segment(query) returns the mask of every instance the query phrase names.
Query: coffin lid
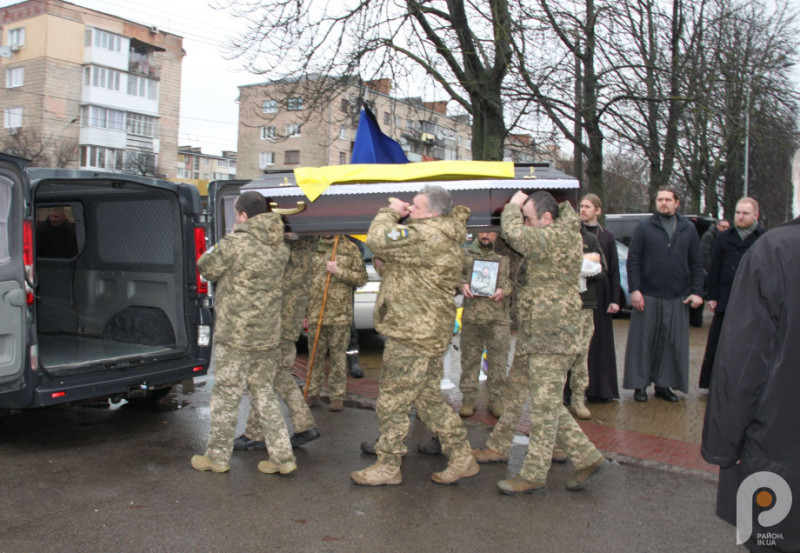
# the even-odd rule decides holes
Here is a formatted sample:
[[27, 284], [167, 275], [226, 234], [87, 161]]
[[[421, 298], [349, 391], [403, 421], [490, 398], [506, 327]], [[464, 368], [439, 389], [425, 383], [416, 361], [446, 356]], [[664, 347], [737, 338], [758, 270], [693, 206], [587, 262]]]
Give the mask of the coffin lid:
[[[437, 184], [451, 191], [462, 190], [494, 190], [543, 189], [560, 190], [579, 189], [579, 183], [577, 179], [553, 168], [549, 162], [538, 162], [513, 165], [514, 178], [501, 178], [490, 175], [486, 170], [482, 174], [468, 175], [455, 166], [463, 167], [463, 162], [422, 162], [418, 164], [381, 165], [386, 171], [385, 178], [381, 178], [381, 173], [369, 172], [361, 182], [348, 181], [344, 184], [323, 185], [324, 195], [345, 195], [366, 194], [409, 193], [418, 191], [426, 184]], [[313, 202], [319, 194], [309, 194], [298, 186], [298, 178], [302, 183], [303, 175], [290, 171], [269, 171], [243, 186], [242, 191], [253, 190], [274, 198], [285, 197], [295, 197], [305, 195]], [[428, 166], [439, 165], [443, 168], [441, 174], [429, 175], [422, 179], [410, 180], [403, 180], [403, 168], [423, 165]], [[501, 162], [469, 162], [469, 164], [484, 163], [498, 165], [507, 165]], [[511, 175], [510, 170], [504, 169], [502, 173]], [[342, 166], [333, 166], [341, 172]], [[346, 178], [357, 178], [351, 175]]]

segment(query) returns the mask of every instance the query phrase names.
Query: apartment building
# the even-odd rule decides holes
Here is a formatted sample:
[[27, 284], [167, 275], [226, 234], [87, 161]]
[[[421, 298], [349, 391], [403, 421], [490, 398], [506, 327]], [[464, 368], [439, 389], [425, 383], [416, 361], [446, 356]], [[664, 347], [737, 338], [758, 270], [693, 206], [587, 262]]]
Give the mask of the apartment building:
[[224, 151], [218, 156], [202, 153], [201, 147], [182, 146], [178, 147], [177, 179], [186, 179], [212, 181], [217, 180], [231, 180], [235, 178], [237, 167], [236, 158], [238, 153], [231, 151]]
[[[268, 82], [239, 87], [238, 158], [237, 178], [244, 179], [254, 178], [267, 169], [291, 169], [300, 166], [349, 164], [361, 107], [365, 103], [373, 111], [383, 132], [400, 143], [410, 161], [471, 159], [471, 127], [468, 117], [447, 115], [447, 102], [424, 102], [418, 98], [398, 98], [390, 96], [391, 82], [388, 78], [375, 81], [357, 82], [327, 99], [323, 106], [316, 105], [312, 112], [308, 107], [311, 102], [300, 92], [285, 93], [287, 82]], [[302, 91], [303, 86], [295, 86], [293, 90]]]
[[5, 77], [5, 85], [0, 90], [0, 107], [4, 114], [4, 124], [0, 134], [0, 148], [33, 158], [40, 165], [119, 171], [175, 177], [177, 165], [181, 65], [184, 54], [181, 37], [164, 31], [60, 0], [31, 0], [0, 8], [3, 41], [0, 50], [0, 69]]

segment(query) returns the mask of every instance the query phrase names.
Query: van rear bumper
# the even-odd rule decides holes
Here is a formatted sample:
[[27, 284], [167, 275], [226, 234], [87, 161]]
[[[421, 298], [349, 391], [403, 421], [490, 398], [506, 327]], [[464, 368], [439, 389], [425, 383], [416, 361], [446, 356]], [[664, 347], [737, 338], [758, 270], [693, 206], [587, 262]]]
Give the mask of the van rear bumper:
[[30, 407], [41, 407], [65, 403], [119, 396], [127, 396], [131, 390], [141, 391], [157, 389], [199, 376], [207, 375], [209, 359], [184, 357], [184, 358], [151, 363], [143, 367], [130, 367], [123, 369], [101, 369], [40, 382], [34, 391]]

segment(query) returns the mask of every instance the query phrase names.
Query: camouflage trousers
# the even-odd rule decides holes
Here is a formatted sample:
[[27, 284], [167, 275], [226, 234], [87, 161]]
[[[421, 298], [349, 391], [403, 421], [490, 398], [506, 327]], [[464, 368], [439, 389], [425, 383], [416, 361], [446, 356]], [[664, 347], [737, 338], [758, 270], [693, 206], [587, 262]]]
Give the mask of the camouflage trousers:
[[[294, 433], [304, 432], [316, 426], [313, 416], [303, 397], [301, 389], [296, 382], [291, 372], [296, 358], [296, 342], [282, 339], [280, 347], [280, 366], [276, 372], [273, 385], [276, 393], [286, 404], [289, 410]], [[245, 435], [252, 438], [260, 435], [262, 426], [256, 409], [251, 408], [249, 414], [245, 431]]]
[[240, 349], [218, 341], [214, 346], [216, 360], [215, 379], [210, 402], [211, 422], [206, 454], [212, 463], [228, 465], [232, 452], [239, 412], [239, 406], [244, 389], [249, 388], [252, 408], [258, 411], [259, 418], [263, 422], [262, 431], [256, 435], [265, 440], [271, 458], [277, 462], [286, 462], [294, 459], [285, 422], [276, 396], [273, 389], [273, 381], [278, 363], [278, 349], [254, 351]]
[[490, 405], [501, 406], [503, 397], [510, 344], [510, 329], [508, 325], [493, 323], [484, 323], [464, 322], [462, 326], [460, 343], [461, 349], [461, 375], [459, 385], [463, 398], [462, 404], [474, 403], [478, 394], [479, 375], [482, 363], [482, 355], [485, 347], [487, 355], [488, 372], [487, 385]]
[[531, 399], [529, 411], [531, 426], [528, 451], [519, 475], [532, 482], [544, 482], [550, 467], [553, 449], [557, 447], [566, 452], [578, 471], [599, 460], [603, 456], [588, 439], [562, 403], [566, 372], [575, 359], [575, 355], [524, 355], [515, 358], [507, 380], [507, 391], [504, 412], [486, 443], [488, 447], [505, 455], [510, 453], [511, 444], [527, 398]]
[[588, 355], [590, 346], [594, 331], [594, 309], [582, 309], [580, 316], [580, 327], [581, 335], [580, 342], [581, 352], [574, 360], [569, 369], [570, 373], [570, 387], [573, 398], [584, 398], [584, 395], [589, 386]]
[[380, 436], [375, 446], [380, 463], [399, 467], [407, 450], [404, 441], [409, 429], [408, 411], [413, 404], [420, 419], [440, 439], [443, 453], [452, 459], [470, 455], [471, 448], [466, 438], [466, 429], [459, 417], [445, 401], [440, 392], [440, 382], [443, 375], [442, 352], [433, 356], [394, 338], [386, 338], [376, 411]]
[[[328, 376], [329, 399], [334, 400], [344, 400], [346, 388], [346, 354], [350, 339], [350, 326], [336, 325], [323, 325], [320, 329], [316, 353], [313, 365], [312, 375], [308, 390], [308, 396], [314, 396], [319, 394], [325, 379], [324, 361], [327, 353], [330, 358], [330, 368]], [[313, 337], [309, 334], [309, 345], [313, 344]]]

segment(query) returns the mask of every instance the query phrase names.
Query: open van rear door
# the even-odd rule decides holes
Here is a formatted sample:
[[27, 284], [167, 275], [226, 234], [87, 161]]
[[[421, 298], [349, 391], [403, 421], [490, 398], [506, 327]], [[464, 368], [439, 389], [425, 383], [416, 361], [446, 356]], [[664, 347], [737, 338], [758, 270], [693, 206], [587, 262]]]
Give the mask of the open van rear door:
[[210, 215], [210, 221], [212, 230], [210, 238], [212, 244], [216, 244], [224, 235], [232, 231], [235, 221], [235, 215], [234, 204], [240, 193], [240, 188], [250, 182], [249, 180], [224, 180], [222, 181], [213, 181], [209, 183], [207, 188], [208, 198], [208, 211]]
[[33, 248], [33, 235], [30, 218], [26, 222], [24, 211], [26, 193], [28, 188], [22, 160], [0, 154], [0, 392], [17, 390], [23, 386], [27, 347], [27, 333], [25, 328], [27, 303], [26, 284], [26, 263], [30, 264], [31, 274], [27, 275], [32, 280]]

